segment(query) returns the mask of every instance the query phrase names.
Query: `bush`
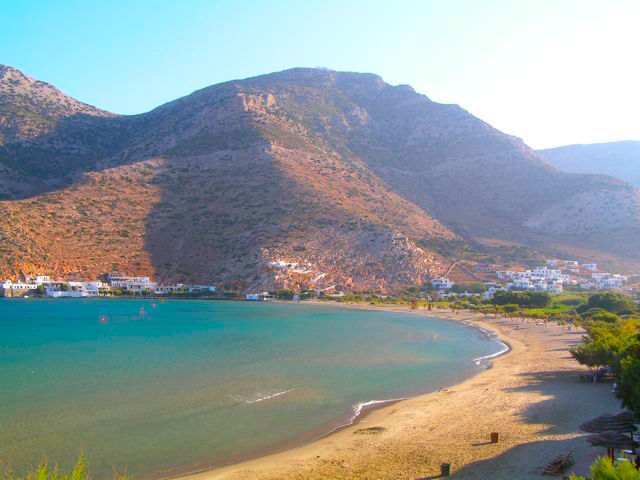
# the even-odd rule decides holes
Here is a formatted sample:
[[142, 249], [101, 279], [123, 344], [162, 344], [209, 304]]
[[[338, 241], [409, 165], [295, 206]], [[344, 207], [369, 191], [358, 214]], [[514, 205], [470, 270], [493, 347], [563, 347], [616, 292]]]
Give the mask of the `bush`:
[[506, 304], [502, 306], [503, 311], [508, 314], [511, 314], [515, 313], [519, 310], [519, 306], [516, 304]]
[[610, 312], [617, 313], [625, 311], [628, 312], [635, 310], [635, 305], [631, 299], [619, 293], [605, 292], [607, 293], [599, 293], [590, 296], [586, 305], [579, 308], [577, 313], [582, 313], [587, 310], [597, 308], [606, 310]]
[[484, 284], [477, 282], [473, 283], [458, 283], [454, 284], [451, 290], [454, 293], [466, 293], [464, 292], [479, 294], [484, 292], [488, 289]]
[[606, 457], [600, 457], [591, 467], [591, 475], [586, 479], [583, 477], [572, 475], [569, 480], [640, 480], [640, 471], [635, 469], [634, 465], [628, 462], [623, 462], [615, 466], [613, 464], [610, 458]]
[[635, 342], [627, 348], [626, 355], [621, 361], [620, 370], [620, 374], [618, 380], [618, 386], [616, 391], [616, 395], [622, 402], [623, 406], [639, 414], [640, 412], [640, 334], [635, 337]]
[[497, 291], [492, 300], [492, 304], [499, 305], [516, 304], [522, 308], [547, 308], [551, 303], [551, 299], [550, 295], [546, 293], [515, 291]]
[[596, 313], [589, 317], [587, 317], [594, 321], [602, 321], [611, 323], [615, 323], [619, 318], [616, 314], [609, 312], [605, 311], [601, 311]]
[[571, 353], [578, 362], [591, 368], [603, 366], [609, 366], [616, 372], [620, 372], [620, 362], [637, 342], [638, 328], [638, 322], [634, 320], [621, 320], [614, 323], [604, 322], [589, 322], [586, 326], [587, 335], [580, 346], [571, 350]]
[[[67, 472], [61, 472], [57, 465], [52, 468], [45, 462], [41, 463], [39, 467], [22, 475], [15, 474], [8, 470], [4, 471], [0, 470], [0, 480], [90, 480], [91, 478], [89, 471], [88, 466], [83, 454], [80, 454], [71, 470]], [[113, 475], [113, 480], [127, 480], [126, 475], [121, 475], [114, 470]]]

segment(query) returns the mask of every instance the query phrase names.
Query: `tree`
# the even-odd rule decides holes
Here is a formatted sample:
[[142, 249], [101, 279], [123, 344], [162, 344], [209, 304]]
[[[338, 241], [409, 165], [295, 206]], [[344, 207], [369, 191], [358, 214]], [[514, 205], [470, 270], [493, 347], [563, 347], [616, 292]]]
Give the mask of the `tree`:
[[624, 356], [620, 362], [620, 374], [618, 378], [618, 384], [616, 392], [616, 396], [622, 401], [623, 406], [633, 411], [638, 416], [640, 416], [640, 334], [638, 334], [631, 345], [627, 349]]
[[578, 362], [591, 368], [606, 366], [611, 367], [615, 373], [619, 373], [622, 359], [628, 354], [630, 348], [637, 342], [638, 322], [634, 320], [621, 320], [615, 323], [601, 322], [589, 322], [586, 326], [587, 335], [580, 346], [571, 350], [571, 353]]
[[485, 285], [479, 282], [472, 283], [458, 283], [454, 284], [451, 290], [454, 293], [463, 293], [465, 292], [479, 294], [484, 292], [488, 289]]
[[549, 294], [545, 292], [505, 291], [497, 291], [492, 300], [493, 304], [497, 305], [516, 304], [522, 308], [545, 308], [551, 304], [551, 298]]
[[640, 471], [635, 469], [634, 465], [629, 462], [623, 462], [614, 466], [610, 458], [606, 457], [601, 457], [591, 465], [591, 475], [586, 479], [580, 476], [572, 475], [569, 480], [640, 480]]
[[635, 308], [633, 301], [628, 297], [618, 293], [608, 292], [595, 294], [590, 296], [586, 305], [580, 308], [584, 309], [578, 313], [594, 308], [600, 308], [615, 313], [626, 311], [633, 311]]
[[519, 310], [519, 306], [516, 304], [507, 304], [502, 306], [503, 311], [508, 315], [511, 316]]
[[615, 323], [619, 318], [617, 314], [606, 311], [599, 311], [591, 316], [590, 319], [593, 321], [602, 321], [604, 322]]

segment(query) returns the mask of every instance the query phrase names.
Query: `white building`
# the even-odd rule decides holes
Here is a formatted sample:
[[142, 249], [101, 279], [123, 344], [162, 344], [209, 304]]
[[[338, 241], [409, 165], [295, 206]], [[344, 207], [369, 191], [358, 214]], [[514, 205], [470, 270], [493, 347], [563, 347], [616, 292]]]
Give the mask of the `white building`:
[[549, 293], [558, 294], [563, 292], [563, 285], [560, 283], [553, 283], [548, 285], [547, 293], [548, 292]]
[[511, 278], [511, 274], [514, 272], [508, 271], [496, 271], [496, 277], [501, 280], [507, 280]]
[[621, 288], [626, 281], [627, 281], [627, 277], [622, 275], [616, 274], [606, 274], [606, 276], [600, 276], [597, 278], [595, 278], [597, 287], [602, 289], [611, 288]]
[[588, 270], [592, 271], [596, 271], [597, 269], [597, 264], [595, 263], [591, 263], [589, 264], [583, 264], [582, 267]]
[[10, 280], [7, 280], [0, 284], [0, 296], [9, 297], [18, 297], [22, 296], [27, 295], [37, 289], [39, 285], [28, 283], [15, 283]]
[[531, 272], [532, 276], [533, 276], [545, 279], [553, 279], [560, 278], [562, 275], [561, 270], [557, 269], [550, 269], [546, 267], [537, 267]]
[[108, 274], [108, 281], [111, 287], [120, 289], [134, 293], [154, 292], [157, 287], [157, 283], [150, 280], [148, 276], [135, 277], [127, 276], [117, 272], [112, 272]]
[[611, 274], [609, 273], [599, 272], [596, 272], [592, 273], [592, 279], [596, 280], [598, 282], [606, 278], [608, 278]]
[[214, 286], [204, 285], [193, 285], [188, 288], [189, 293], [215, 293], [218, 289]]
[[252, 293], [246, 294], [246, 300], [251, 301], [268, 301], [273, 300], [276, 298], [267, 292], [263, 292], [261, 293]]
[[603, 280], [600, 285], [604, 288], [621, 288], [624, 282], [621, 278], [611, 277]]
[[529, 278], [514, 278], [513, 282], [507, 284], [507, 288], [511, 289], [522, 290], [533, 290], [534, 286]]
[[61, 286], [63, 284], [50, 284], [45, 287], [45, 293], [47, 297], [58, 298], [83, 298], [91, 296], [85, 291], [83, 290], [75, 290], [71, 289], [67, 290], [63, 290]]
[[485, 291], [482, 295], [483, 299], [488, 300], [494, 297], [495, 293], [499, 291], [506, 291], [506, 289], [501, 287], [494, 286], [490, 286], [487, 291]]
[[440, 290], [444, 290], [451, 289], [455, 284], [456, 283], [445, 277], [440, 277], [432, 280], [431, 283], [434, 288]]
[[180, 284], [166, 285], [157, 285], [154, 293], [158, 295], [169, 295], [178, 292], [184, 291], [185, 287], [184, 284], [178, 283]]

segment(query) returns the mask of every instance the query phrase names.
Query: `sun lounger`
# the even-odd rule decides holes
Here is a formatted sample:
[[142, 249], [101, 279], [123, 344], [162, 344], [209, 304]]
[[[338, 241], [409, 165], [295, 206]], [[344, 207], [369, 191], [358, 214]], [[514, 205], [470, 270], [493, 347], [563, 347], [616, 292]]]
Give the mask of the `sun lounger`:
[[573, 449], [566, 455], [558, 455], [554, 460], [550, 462], [544, 467], [542, 475], [561, 475], [572, 466], [576, 463], [572, 455]]

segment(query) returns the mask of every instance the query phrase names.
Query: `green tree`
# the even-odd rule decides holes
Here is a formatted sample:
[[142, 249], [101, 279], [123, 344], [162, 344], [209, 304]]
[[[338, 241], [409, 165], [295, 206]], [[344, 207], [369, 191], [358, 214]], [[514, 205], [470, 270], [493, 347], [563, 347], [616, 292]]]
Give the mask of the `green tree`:
[[503, 311], [508, 315], [511, 316], [519, 310], [519, 306], [516, 304], [507, 304], [502, 306]]
[[594, 308], [600, 308], [615, 313], [626, 311], [632, 311], [636, 308], [631, 298], [618, 293], [608, 292], [591, 295], [589, 298], [585, 309], [586, 310]]
[[617, 314], [604, 310], [599, 310], [589, 315], [585, 315], [585, 319], [586, 318], [593, 321], [599, 321], [611, 323], [615, 323], [619, 318]]
[[603, 366], [610, 366], [615, 372], [619, 372], [622, 359], [627, 355], [630, 348], [637, 342], [638, 322], [634, 320], [620, 320], [616, 323], [602, 322], [590, 322], [585, 326], [587, 333], [581, 345], [571, 350], [571, 353], [578, 362], [591, 368], [595, 368]]
[[522, 308], [543, 308], [548, 307], [551, 303], [551, 298], [549, 294], [545, 292], [505, 291], [497, 291], [492, 300], [493, 304], [497, 305], [516, 304]]
[[616, 391], [616, 395], [622, 402], [623, 406], [633, 411], [638, 416], [640, 416], [640, 334], [638, 334], [631, 345], [627, 349], [624, 356], [620, 362], [620, 374], [618, 378], [618, 385]]
[[636, 470], [633, 464], [627, 462], [623, 462], [615, 466], [608, 457], [600, 457], [591, 467], [591, 474], [588, 478], [572, 475], [569, 480], [640, 480], [640, 471]]
[[485, 292], [488, 289], [485, 285], [479, 282], [475, 282], [471, 283], [458, 283], [454, 284], [451, 290], [454, 293], [462, 293], [466, 292], [471, 293], [475, 293], [477, 294]]

